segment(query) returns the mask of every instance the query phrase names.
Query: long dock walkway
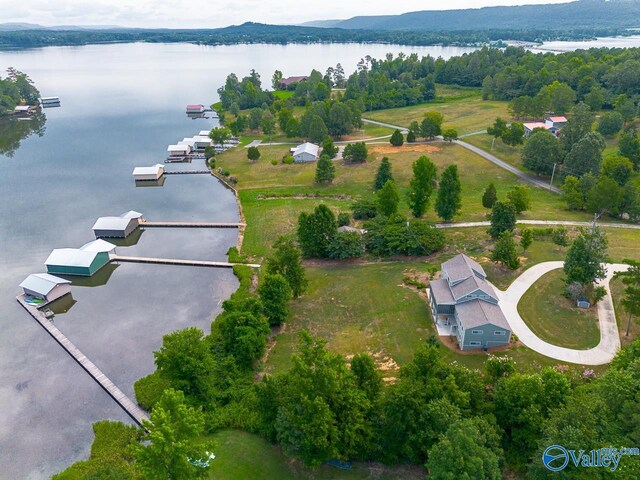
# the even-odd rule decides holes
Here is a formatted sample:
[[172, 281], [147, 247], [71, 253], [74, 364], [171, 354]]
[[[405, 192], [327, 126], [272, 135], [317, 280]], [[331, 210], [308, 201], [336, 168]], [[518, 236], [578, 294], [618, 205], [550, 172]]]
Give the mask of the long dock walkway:
[[163, 222], [141, 221], [139, 225], [142, 228], [237, 228], [245, 226], [245, 223], [222, 222]]
[[113, 254], [109, 257], [111, 262], [126, 262], [133, 263], [154, 264], [177, 265], [201, 267], [222, 268], [231, 268], [237, 265], [240, 266], [247, 266], [253, 268], [260, 268], [260, 264], [253, 264], [235, 263], [210, 261], [175, 259], [165, 258], [141, 257], [114, 255]]
[[92, 362], [60, 331], [52, 322], [48, 320], [40, 310], [24, 301], [24, 294], [17, 297], [17, 300], [22, 306], [56, 341], [119, 405], [136, 423], [142, 426], [142, 421], [149, 419], [147, 413], [131, 400]]
[[183, 171], [164, 171], [164, 175], [178, 175], [197, 174], [204, 174], [211, 175], [211, 171], [209, 170], [185, 170]]

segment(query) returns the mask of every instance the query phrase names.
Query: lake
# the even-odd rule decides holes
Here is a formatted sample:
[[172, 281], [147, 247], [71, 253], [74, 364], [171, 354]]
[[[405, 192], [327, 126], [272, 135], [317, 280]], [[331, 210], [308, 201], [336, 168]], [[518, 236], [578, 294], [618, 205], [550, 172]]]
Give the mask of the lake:
[[534, 46], [527, 48], [533, 52], [564, 52], [573, 51], [578, 49], [601, 48], [625, 48], [640, 47], [640, 35], [632, 36], [610, 37], [604, 37], [586, 41], [555, 41], [545, 42], [538, 47]]
[[[77, 460], [87, 458], [92, 437], [91, 423], [106, 418], [129, 422], [129, 418], [15, 301], [19, 283], [29, 274], [45, 271], [43, 263], [53, 248], [77, 247], [93, 239], [91, 227], [98, 216], [116, 215], [132, 209], [142, 212], [147, 220], [237, 221], [234, 196], [209, 175], [169, 176], [162, 187], [137, 188], [131, 176], [132, 168], [164, 161], [167, 145], [215, 125], [215, 119], [188, 119], [184, 110], [187, 103], [209, 104], [217, 100], [216, 90], [231, 71], [242, 77], [255, 67], [267, 86], [275, 68], [286, 76], [308, 74], [313, 67], [323, 71], [339, 62], [349, 74], [363, 56], [383, 57], [387, 52], [451, 57], [474, 49], [455, 47], [416, 47], [354, 44], [197, 46], [188, 44], [119, 44], [77, 47], [59, 47], [13, 52], [0, 52], [0, 70], [12, 66], [29, 74], [44, 96], [60, 96], [62, 107], [43, 110], [46, 118], [27, 122], [0, 122], [0, 248], [0, 414], [0, 479], [45, 479]], [[207, 333], [220, 305], [238, 286], [232, 271], [171, 266], [124, 264], [105, 268], [89, 282], [78, 282], [71, 288], [74, 302], [63, 305], [53, 321], [125, 394], [132, 395], [135, 380], [153, 371], [153, 353], [161, 344], [163, 334], [195, 324]], [[236, 240], [235, 230], [149, 230], [143, 233], [135, 246], [118, 248], [119, 254], [221, 260]]]

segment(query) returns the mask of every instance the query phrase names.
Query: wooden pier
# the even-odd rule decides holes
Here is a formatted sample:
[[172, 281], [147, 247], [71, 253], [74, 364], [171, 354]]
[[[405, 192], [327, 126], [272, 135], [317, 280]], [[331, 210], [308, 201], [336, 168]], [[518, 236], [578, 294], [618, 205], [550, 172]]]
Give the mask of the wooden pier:
[[140, 228], [235, 228], [244, 227], [245, 223], [221, 222], [152, 222], [144, 220], [139, 223]]
[[146, 257], [121, 256], [112, 254], [110, 257], [110, 262], [123, 262], [149, 264], [154, 264], [175, 265], [201, 267], [218, 268], [232, 268], [235, 266], [245, 266], [253, 268], [260, 268], [260, 264], [253, 264], [235, 263], [210, 261], [175, 259]]
[[164, 171], [164, 175], [178, 175], [197, 174], [204, 174], [211, 175], [211, 171], [209, 170], [185, 170], [183, 171]]
[[92, 362], [49, 320], [45, 316], [38, 308], [25, 302], [24, 294], [17, 297], [17, 300], [25, 309], [56, 341], [116, 402], [138, 425], [142, 426], [142, 421], [149, 419], [147, 413], [128, 397]]

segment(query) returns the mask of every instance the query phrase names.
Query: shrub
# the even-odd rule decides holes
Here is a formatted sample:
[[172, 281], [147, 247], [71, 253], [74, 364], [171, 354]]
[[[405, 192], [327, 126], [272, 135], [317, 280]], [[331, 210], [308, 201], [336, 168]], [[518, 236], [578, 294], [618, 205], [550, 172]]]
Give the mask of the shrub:
[[247, 158], [252, 161], [256, 161], [261, 157], [261, 153], [257, 147], [253, 146], [248, 148], [247, 153]]
[[553, 229], [551, 234], [552, 240], [556, 245], [563, 246], [567, 246], [569, 243], [568, 232], [566, 227], [558, 227]]
[[365, 243], [368, 251], [378, 256], [399, 255], [420, 256], [434, 253], [442, 249], [445, 243], [445, 236], [443, 231], [418, 219], [413, 219], [407, 223], [407, 218], [396, 214], [388, 218], [378, 217], [365, 223], [366, 232], [365, 237]]
[[282, 161], [283, 163], [289, 165], [294, 163], [295, 161], [293, 157], [294, 156], [288, 155], [284, 157]]
[[328, 254], [329, 258], [340, 260], [351, 258], [358, 258], [365, 254], [365, 245], [362, 237], [363, 236], [356, 232], [338, 232], [333, 239], [328, 249]]
[[270, 164], [274, 166], [278, 165], [278, 161], [276, 159], [272, 159], [270, 163], [272, 163]]
[[349, 214], [345, 212], [342, 212], [338, 214], [337, 219], [338, 225], [339, 227], [343, 226], [347, 226], [351, 223], [351, 218]]
[[356, 202], [352, 205], [353, 218], [357, 220], [366, 220], [371, 219], [377, 216], [377, 202], [374, 200], [363, 199]]
[[157, 371], [138, 380], [134, 384], [134, 390], [137, 403], [145, 410], [150, 411], [162, 395], [165, 390], [171, 387], [170, 381], [163, 377], [162, 378]]
[[606, 297], [607, 293], [607, 292], [604, 286], [596, 286], [593, 290], [591, 297], [592, 301], [594, 304], [599, 302]]

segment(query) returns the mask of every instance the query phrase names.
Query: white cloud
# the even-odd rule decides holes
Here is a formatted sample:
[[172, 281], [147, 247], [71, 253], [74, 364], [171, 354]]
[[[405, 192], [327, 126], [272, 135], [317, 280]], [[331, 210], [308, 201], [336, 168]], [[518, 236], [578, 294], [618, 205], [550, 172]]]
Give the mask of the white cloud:
[[[277, 24], [295, 24], [310, 20], [344, 18], [360, 15], [375, 15], [392, 14], [420, 10], [436, 10], [444, 8], [442, 2], [413, 0], [397, 0], [393, 3], [367, 0], [326, 0], [322, 1], [286, 0], [133, 0], [25, 0], [21, 2], [14, 0], [0, 0], [0, 10], [2, 14], [2, 22], [26, 22], [47, 25], [118, 25], [130, 27], [173, 28], [211, 28], [244, 23], [248, 21]], [[447, 9], [476, 8], [489, 5], [502, 5], [548, 3], [561, 3], [567, 0], [449, 0], [446, 4]]]

